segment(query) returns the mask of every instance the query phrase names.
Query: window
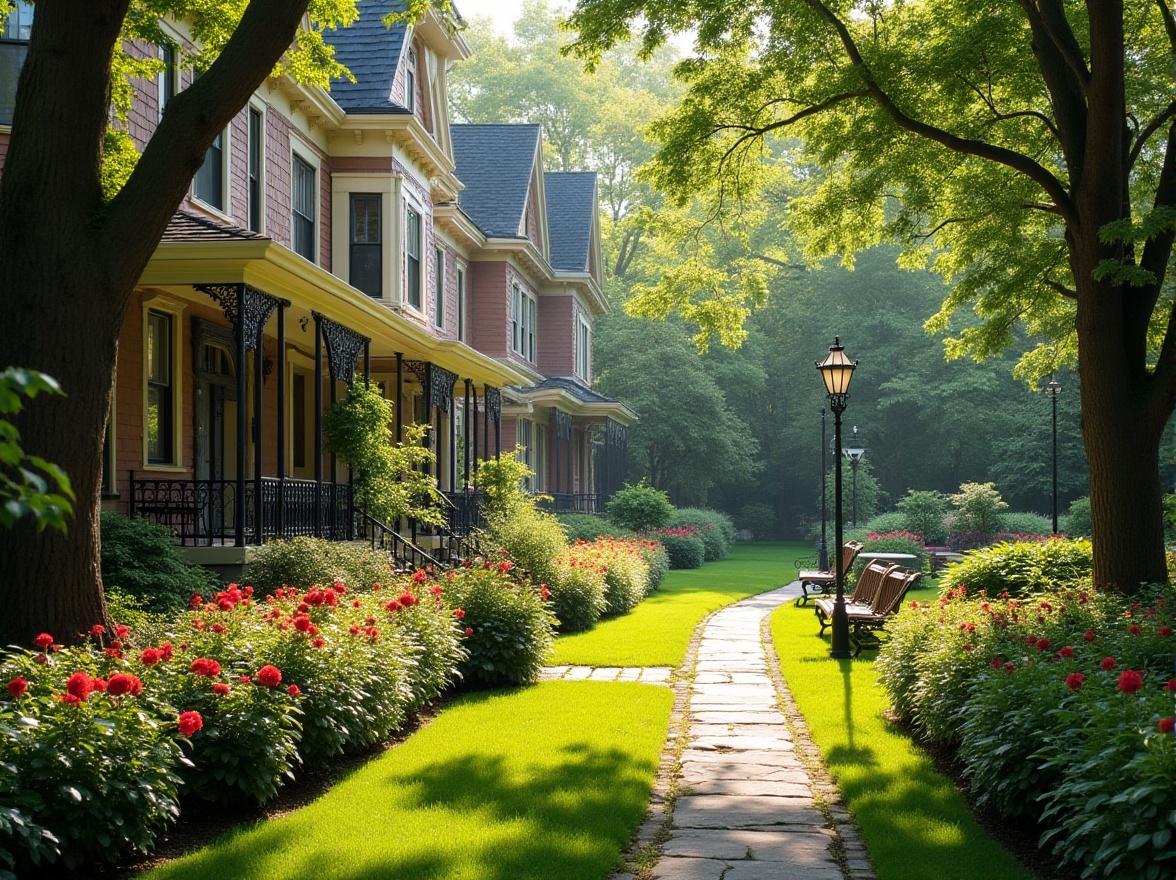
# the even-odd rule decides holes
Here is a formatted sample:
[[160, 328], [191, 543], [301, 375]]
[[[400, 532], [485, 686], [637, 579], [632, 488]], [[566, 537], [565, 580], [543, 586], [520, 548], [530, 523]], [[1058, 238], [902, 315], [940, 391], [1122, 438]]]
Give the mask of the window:
[[457, 337], [459, 341], [465, 341], [466, 327], [466, 307], [465, 274], [464, 269], [458, 268], [456, 273], [457, 289], [456, 293], [457, 299]]
[[537, 304], [535, 298], [524, 292], [516, 282], [512, 287], [512, 350], [533, 363], [535, 359], [535, 333], [537, 322]]
[[419, 310], [422, 306], [421, 275], [421, 215], [410, 206], [407, 210], [406, 235], [406, 296], [408, 304], [412, 307]]
[[445, 303], [444, 298], [445, 276], [445, 253], [439, 248], [435, 248], [434, 296], [435, 326], [440, 329], [444, 327], [444, 313]]
[[196, 174], [194, 181], [194, 194], [196, 198], [219, 211], [226, 211], [224, 164], [226, 135], [223, 130], [216, 137], [209, 147], [202, 165]]
[[546, 467], [546, 431], [543, 425], [536, 423], [534, 427], [534, 433], [533, 437], [534, 447], [533, 461], [535, 475], [533, 479], [535, 491], [543, 492], [546, 487], [545, 475]]
[[307, 391], [307, 377], [299, 372], [294, 372], [292, 378], [291, 408], [292, 420], [292, 467], [297, 468], [305, 468], [307, 464], [307, 440], [308, 426], [306, 401]]
[[522, 298], [522, 294], [518, 284], [512, 284], [512, 291], [511, 314], [511, 347], [512, 351], [519, 351], [520, 343], [520, 303]]
[[255, 232], [263, 232], [263, 184], [265, 121], [262, 112], [250, 106], [248, 115], [248, 228]]
[[416, 54], [414, 49], [410, 47], [408, 51], [406, 70], [405, 95], [405, 107], [410, 112], [415, 112], [416, 67]]
[[577, 329], [575, 356], [575, 371], [577, 376], [587, 382], [591, 382], [591, 328], [587, 321], [580, 317]]
[[161, 59], [163, 63], [163, 68], [159, 75], [159, 113], [161, 118], [168, 102], [179, 92], [179, 73], [177, 48], [171, 44], [161, 47]]
[[29, 41], [31, 35], [31, 31], [34, 15], [34, 8], [32, 3], [21, 0], [9, 3], [10, 10], [4, 24], [3, 32], [0, 38], [7, 40]]
[[[532, 422], [519, 418], [518, 423], [518, 437], [516, 445], [522, 451], [521, 460], [529, 469], [534, 470], [532, 464], [534, 459], [533, 452], [533, 445]], [[526, 477], [524, 483], [526, 491], [534, 491], [535, 487], [534, 483], [535, 479], [533, 475]]]
[[175, 392], [173, 371], [172, 336], [173, 315], [150, 310], [147, 313], [145, 351], [146, 369], [146, 434], [147, 460], [149, 464], [175, 464], [174, 426]]
[[293, 186], [292, 227], [292, 245], [295, 252], [313, 262], [316, 254], [315, 229], [317, 187], [316, 186], [316, 169], [295, 153], [292, 158]]
[[527, 346], [525, 355], [529, 361], [535, 362], [535, 332], [537, 324], [537, 301], [529, 296], [527, 299], [528, 310], [527, 333]]
[[380, 194], [351, 193], [350, 198], [350, 231], [349, 284], [372, 297], [382, 297], [381, 215], [382, 201]]

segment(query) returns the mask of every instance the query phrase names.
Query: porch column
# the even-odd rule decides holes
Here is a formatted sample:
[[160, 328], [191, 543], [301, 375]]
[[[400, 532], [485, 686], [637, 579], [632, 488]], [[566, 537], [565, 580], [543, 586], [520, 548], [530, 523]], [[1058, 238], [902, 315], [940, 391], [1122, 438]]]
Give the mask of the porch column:
[[286, 304], [279, 306], [277, 321], [277, 350], [275, 371], [277, 379], [277, 417], [276, 442], [277, 508], [275, 514], [275, 530], [277, 537], [285, 537], [285, 482], [287, 461], [286, 456], [286, 367], [285, 316]]
[[448, 411], [449, 446], [449, 460], [448, 464], [450, 491], [457, 491], [456, 431], [456, 397], [451, 394], [449, 399], [450, 403]]
[[395, 438], [397, 443], [401, 443], [403, 439], [403, 432], [404, 422], [402, 400], [403, 402], [403, 356], [401, 352], [396, 352], [396, 358], [395, 407], [394, 411], [395, 419]]
[[483, 399], [484, 403], [483, 412], [483, 455], [482, 457], [484, 461], [489, 459], [489, 427], [490, 405], [490, 386], [484, 384], [484, 395]]
[[471, 406], [471, 400], [472, 380], [467, 378], [464, 382], [464, 388], [463, 433], [464, 459], [463, 490], [470, 485], [471, 467], [471, 419], [473, 414]]
[[[245, 487], [246, 483], [246, 454], [247, 426], [246, 399], [247, 387], [245, 366], [247, 345], [246, 330], [239, 313], [235, 322], [237, 374], [237, 421], [236, 454], [236, 471], [234, 504], [235, 546], [244, 547], [246, 543], [245, 529], [246, 513]], [[243, 296], [243, 286], [238, 286], [237, 303], [239, 309]]]
[[560, 423], [558, 410], [552, 409], [552, 426], [551, 430], [552, 438], [552, 460], [554, 467], [554, 494], [559, 495], [561, 491], [560, 456]]
[[253, 354], [254, 378], [253, 434], [254, 450], [254, 497], [253, 501], [255, 540], [256, 544], [263, 544], [265, 535], [263, 518], [262, 447], [263, 386], [264, 382], [264, 351], [263, 347], [264, 325], [259, 325]]
[[323, 397], [322, 391], [323, 375], [323, 351], [322, 316], [315, 312], [315, 368], [314, 391], [314, 476], [316, 487], [314, 504], [315, 516], [315, 537], [323, 537], [322, 495], [323, 483], [323, 469], [322, 465], [323, 445], [322, 411]]
[[364, 357], [364, 376], [365, 386], [370, 387], [371, 373], [371, 351], [370, 340], [365, 340], [363, 349]]
[[466, 458], [472, 456], [474, 461], [473, 472], [475, 483], [477, 479], [477, 467], [480, 460], [478, 453], [479, 436], [478, 431], [478, 407], [476, 391], [476, 387], [472, 387], [472, 408], [469, 414], [470, 419], [471, 437], [471, 446]]
[[[330, 400], [332, 405], [336, 403], [338, 381], [346, 382], [349, 391], [353, 387], [359, 354], [370, 343], [367, 338], [341, 324], [316, 314], [321, 322], [321, 336], [325, 341], [329, 358], [330, 386]], [[331, 497], [332, 507], [329, 532], [332, 539], [352, 537], [353, 519], [353, 500], [348, 496], [348, 505], [341, 511], [341, 495], [337, 472], [337, 456], [333, 450], [330, 455], [331, 473]], [[340, 513], [344, 514], [344, 522], [340, 522]]]
[[[569, 416], [567, 419], [567, 456], [568, 478], [568, 493], [574, 495], [575, 491], [573, 458], [575, 450], [575, 433]], [[572, 502], [574, 506], [574, 498]]]

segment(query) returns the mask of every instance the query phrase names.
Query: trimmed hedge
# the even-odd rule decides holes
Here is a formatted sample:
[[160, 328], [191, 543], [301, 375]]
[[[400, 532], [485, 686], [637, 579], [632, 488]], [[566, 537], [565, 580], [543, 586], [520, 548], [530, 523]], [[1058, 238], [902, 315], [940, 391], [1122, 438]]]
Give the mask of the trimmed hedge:
[[941, 587], [944, 592], [964, 585], [972, 595], [982, 591], [992, 598], [1006, 592], [1013, 597], [1022, 597], [1073, 584], [1089, 576], [1092, 570], [1092, 545], [1088, 539], [1065, 539], [1060, 538], [1040, 541], [1007, 541], [967, 553], [962, 561], [948, 565], [942, 577]]
[[185, 607], [189, 596], [214, 589], [219, 583], [217, 576], [200, 566], [189, 563], [182, 557], [173, 531], [141, 517], [132, 518], [112, 511], [103, 511], [100, 516], [101, 546], [101, 567], [103, 583], [136, 600], [143, 610], [158, 613], [177, 611]]
[[392, 570], [387, 552], [374, 551], [360, 542], [344, 543], [309, 537], [297, 537], [289, 540], [270, 541], [256, 550], [248, 566], [246, 579], [260, 595], [268, 595], [283, 587], [305, 590], [316, 585], [329, 585], [338, 581], [360, 589], [370, 588], [373, 583], [383, 584], [392, 578]]
[[591, 542], [599, 537], [632, 538], [637, 537], [637, 533], [629, 529], [615, 525], [603, 517], [586, 514], [564, 513], [556, 515], [567, 536], [568, 540], [572, 543], [579, 541]]
[[665, 548], [668, 557], [670, 569], [692, 569], [701, 567], [705, 559], [706, 545], [691, 526], [662, 529], [658, 533], [658, 539]]

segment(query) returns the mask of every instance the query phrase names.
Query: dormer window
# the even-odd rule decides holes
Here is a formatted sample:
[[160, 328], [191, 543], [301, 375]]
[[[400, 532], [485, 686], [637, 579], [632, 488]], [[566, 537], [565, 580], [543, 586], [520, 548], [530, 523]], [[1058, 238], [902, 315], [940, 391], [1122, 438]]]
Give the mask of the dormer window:
[[414, 49], [410, 47], [408, 50], [406, 69], [405, 107], [410, 113], [415, 113], [416, 66], [416, 54]]

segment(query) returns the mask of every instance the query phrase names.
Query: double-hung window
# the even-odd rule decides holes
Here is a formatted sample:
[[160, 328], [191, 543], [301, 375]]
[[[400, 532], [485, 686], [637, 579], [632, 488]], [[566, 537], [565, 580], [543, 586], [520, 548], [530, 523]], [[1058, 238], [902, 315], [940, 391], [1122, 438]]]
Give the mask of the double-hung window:
[[373, 297], [382, 297], [382, 284], [381, 219], [382, 199], [379, 193], [351, 193], [350, 198], [350, 233], [349, 284]]
[[456, 274], [456, 279], [457, 287], [456, 294], [457, 300], [456, 304], [457, 308], [457, 337], [459, 341], [466, 341], [466, 305], [465, 272], [463, 268], [458, 268]]
[[168, 103], [178, 93], [180, 80], [179, 76], [178, 55], [177, 48], [171, 44], [161, 47], [161, 59], [163, 67], [159, 75], [159, 114], [161, 118]]
[[263, 231], [264, 209], [263, 204], [264, 182], [263, 176], [264, 162], [265, 120], [262, 112], [251, 106], [248, 111], [248, 162], [247, 166], [248, 186], [247, 192], [248, 202], [248, 229], [259, 233]]
[[206, 152], [204, 161], [194, 178], [194, 194], [196, 198], [215, 209], [222, 212], [226, 210], [227, 200], [225, 194], [225, 175], [224, 170], [226, 138], [226, 132], [218, 133]]
[[405, 108], [411, 113], [415, 112], [416, 68], [416, 53], [414, 49], [410, 47], [407, 56], [405, 88]]
[[406, 251], [406, 298], [408, 305], [420, 311], [422, 304], [421, 248], [422, 230], [421, 215], [411, 207], [407, 208], [405, 245]]
[[580, 317], [577, 327], [575, 354], [575, 371], [577, 376], [587, 382], [591, 381], [590, 369], [591, 363], [591, 331], [589, 323]]
[[445, 255], [443, 250], [435, 247], [434, 278], [434, 302], [435, 326], [440, 329], [444, 328], [445, 293]]
[[292, 201], [292, 243], [294, 251], [314, 263], [316, 253], [316, 205], [317, 195], [316, 168], [296, 154], [292, 155], [293, 196]]
[[537, 304], [534, 298], [522, 290], [517, 283], [512, 285], [512, 350], [533, 363], [535, 359], [535, 337], [537, 322]]
[[146, 317], [146, 443], [148, 464], [175, 464], [174, 420], [175, 398], [175, 378], [173, 374], [173, 340], [172, 335], [173, 315], [149, 310]]

